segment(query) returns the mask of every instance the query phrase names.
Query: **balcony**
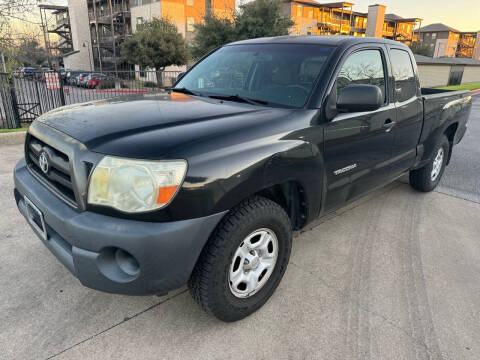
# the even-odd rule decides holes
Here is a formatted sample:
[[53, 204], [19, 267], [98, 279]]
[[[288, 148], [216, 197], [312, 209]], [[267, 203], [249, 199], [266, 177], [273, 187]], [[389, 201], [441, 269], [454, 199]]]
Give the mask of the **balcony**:
[[336, 32], [340, 32], [340, 24], [342, 24], [341, 29], [343, 34], [344, 33], [349, 33], [351, 29], [350, 21], [346, 20], [340, 21], [340, 19], [332, 19], [330, 20], [316, 23], [319, 28], [327, 28], [332, 31]]
[[99, 36], [99, 42], [102, 46], [104, 44], [111, 45], [112, 45], [113, 40], [115, 37], [115, 41], [118, 42], [124, 39], [125, 35], [124, 33], [116, 33], [113, 37], [111, 34], [107, 35], [103, 35]]
[[395, 29], [391, 27], [387, 27], [387, 28], [383, 30], [383, 36], [392, 37], [394, 36], [395, 30]]
[[[107, 9], [96, 9], [96, 16], [95, 18], [95, 13], [93, 10], [89, 10], [88, 15], [89, 19], [91, 22], [97, 20], [100, 22], [104, 22], [111, 21], [112, 11], [111, 13], [109, 8], [105, 8]], [[129, 6], [125, 5], [124, 6], [120, 5], [114, 5], [112, 9], [113, 11], [113, 16], [115, 17], [123, 15], [123, 16], [128, 17], [130, 16], [130, 10]]]
[[473, 37], [469, 38], [460, 38], [459, 43], [459, 45], [466, 47], [472, 47], [472, 49], [475, 45], [476, 39]]

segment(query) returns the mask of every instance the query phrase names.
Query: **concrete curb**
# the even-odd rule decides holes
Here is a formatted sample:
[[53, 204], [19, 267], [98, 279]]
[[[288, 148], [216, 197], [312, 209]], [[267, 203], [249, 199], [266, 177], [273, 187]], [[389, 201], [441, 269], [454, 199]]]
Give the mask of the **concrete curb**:
[[1, 133], [0, 134], [0, 145], [12, 145], [23, 144], [25, 140], [26, 131], [17, 131], [19, 132]]

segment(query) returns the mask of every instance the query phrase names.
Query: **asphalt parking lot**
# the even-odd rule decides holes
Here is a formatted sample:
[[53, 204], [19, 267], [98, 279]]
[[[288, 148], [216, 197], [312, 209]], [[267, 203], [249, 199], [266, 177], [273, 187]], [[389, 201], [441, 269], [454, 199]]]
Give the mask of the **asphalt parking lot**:
[[322, 219], [311, 229], [296, 235], [289, 267], [279, 288], [270, 301], [259, 311], [245, 320], [231, 324], [223, 323], [201, 312], [184, 287], [165, 297], [131, 297], [105, 294], [84, 288], [50, 253], [35, 236], [16, 209], [13, 194], [12, 168], [22, 154], [22, 146], [0, 146], [0, 354], [1, 359], [253, 359], [479, 359], [480, 353], [480, 173], [480, 96], [476, 96], [466, 138], [455, 149], [452, 160], [437, 191], [427, 194], [416, 193], [402, 179], [367, 196], [332, 215]]

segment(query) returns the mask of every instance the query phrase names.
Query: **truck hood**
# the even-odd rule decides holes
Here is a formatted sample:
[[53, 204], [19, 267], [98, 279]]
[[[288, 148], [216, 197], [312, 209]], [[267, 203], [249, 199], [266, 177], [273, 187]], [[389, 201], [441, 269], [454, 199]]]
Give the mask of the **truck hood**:
[[38, 122], [45, 124], [78, 140], [91, 150], [106, 154], [126, 156], [153, 157], [152, 152], [162, 157], [174, 149], [200, 140], [205, 137], [214, 137], [226, 132], [231, 132], [242, 123], [249, 123], [248, 118], [257, 117], [253, 114], [266, 113], [285, 112], [285, 109], [276, 109], [231, 102], [225, 102], [206, 98], [194, 97], [178, 93], [150, 94], [134, 95], [67, 106], [50, 111], [38, 118]]

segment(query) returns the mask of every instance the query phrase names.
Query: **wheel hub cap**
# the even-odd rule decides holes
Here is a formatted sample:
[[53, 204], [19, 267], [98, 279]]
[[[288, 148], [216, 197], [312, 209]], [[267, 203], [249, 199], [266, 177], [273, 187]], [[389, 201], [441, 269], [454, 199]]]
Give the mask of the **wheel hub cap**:
[[436, 180], [440, 173], [443, 165], [444, 155], [444, 151], [441, 147], [438, 151], [436, 156], [433, 162], [431, 176], [431, 180], [434, 181]]
[[241, 243], [233, 256], [229, 271], [229, 283], [230, 289], [233, 295], [240, 298], [246, 298], [252, 296], [262, 288], [268, 280], [272, 273], [276, 264], [278, 253], [278, 241], [274, 231], [264, 228], [255, 231], [246, 237]]

